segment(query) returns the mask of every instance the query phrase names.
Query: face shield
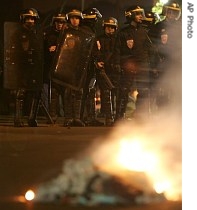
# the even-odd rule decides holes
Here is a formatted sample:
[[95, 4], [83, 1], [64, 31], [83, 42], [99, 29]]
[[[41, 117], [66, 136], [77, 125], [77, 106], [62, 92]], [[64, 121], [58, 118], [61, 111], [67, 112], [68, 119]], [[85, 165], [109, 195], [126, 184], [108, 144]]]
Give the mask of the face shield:
[[35, 17], [33, 16], [28, 16], [30, 15], [24, 17], [24, 26], [30, 29], [33, 27], [34, 27], [35, 23]]
[[181, 14], [181, 10], [179, 6], [178, 5], [174, 3], [175, 4], [169, 5], [165, 5], [163, 8], [162, 14], [167, 17], [166, 18], [166, 19], [172, 21], [176, 21], [180, 18]]
[[131, 23], [129, 22], [134, 21], [138, 23], [139, 23], [143, 22], [141, 21], [145, 19], [145, 14], [144, 9], [138, 6], [134, 7], [136, 8], [131, 8], [126, 11], [125, 12], [125, 16], [127, 20], [127, 23]]

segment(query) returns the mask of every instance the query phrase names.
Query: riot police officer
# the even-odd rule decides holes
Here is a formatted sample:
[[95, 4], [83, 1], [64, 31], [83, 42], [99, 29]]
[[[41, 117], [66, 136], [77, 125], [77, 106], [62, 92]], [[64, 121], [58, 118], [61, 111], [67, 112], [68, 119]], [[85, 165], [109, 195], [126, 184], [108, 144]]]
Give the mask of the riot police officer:
[[[148, 101], [142, 99], [147, 99], [148, 94], [149, 90], [149, 50], [151, 46], [146, 30], [142, 26], [142, 21], [145, 17], [143, 8], [137, 5], [135, 5], [128, 8], [125, 12], [126, 22], [127, 26], [119, 30], [117, 37], [115, 46], [114, 63], [116, 68], [122, 70], [120, 85], [120, 94], [117, 100], [117, 105], [118, 107], [116, 115], [116, 120], [124, 119], [125, 114], [128, 101], [128, 97], [130, 94], [130, 99], [132, 98], [133, 105], [133, 109], [130, 114], [130, 118], [138, 110], [138, 113], [143, 112], [140, 110], [145, 110], [146, 114], [148, 114]], [[138, 109], [136, 107], [136, 103], [138, 103]], [[140, 108], [145, 106], [145, 109]], [[138, 100], [136, 99], [138, 95]]]
[[51, 82], [50, 73], [52, 64], [56, 51], [56, 50], [58, 43], [58, 39], [60, 34], [62, 30], [66, 28], [66, 14], [62, 13], [57, 13], [53, 15], [51, 25], [46, 28], [44, 32], [44, 73], [43, 78], [44, 82], [43, 93], [43, 99], [45, 103], [46, 107], [49, 107], [49, 112], [54, 122], [55, 122], [59, 114], [60, 110], [59, 95], [61, 96], [63, 102], [64, 90], [65, 89], [56, 84]]
[[156, 102], [159, 110], [173, 104], [172, 102], [176, 99], [179, 100], [179, 104], [181, 104], [181, 80], [182, 82], [181, 75], [181, 71], [182, 49], [182, 34], [181, 13], [181, 9], [179, 5], [176, 1], [170, 1], [163, 5], [162, 13], [165, 18], [161, 21], [154, 25], [154, 27], [149, 31], [149, 35], [155, 46], [158, 52], [159, 57], [156, 57], [153, 66], [158, 73], [158, 77], [154, 84], [157, 91]]
[[67, 22], [67, 28], [63, 30], [60, 36], [59, 42], [56, 55], [53, 63], [53, 68], [52, 81], [60, 85], [65, 88], [64, 99], [64, 113], [65, 117], [64, 126], [85, 126], [84, 122], [82, 121], [80, 117], [82, 101], [83, 88], [87, 73], [87, 66], [90, 56], [94, 39], [94, 36], [86, 30], [82, 29], [81, 24], [83, 17], [82, 12], [77, 9], [72, 9], [66, 14]]
[[[84, 87], [83, 97], [82, 104], [81, 115], [81, 119], [86, 122], [86, 125], [91, 126], [102, 126], [105, 124], [96, 119], [96, 102], [95, 104], [96, 91], [97, 87], [96, 86], [96, 79], [97, 81], [96, 74], [95, 60], [95, 56], [92, 52], [91, 57], [89, 63], [88, 62], [87, 76]], [[97, 31], [96, 32], [98, 22], [102, 17], [101, 13], [100, 12], [97, 8], [88, 8], [83, 11], [83, 16], [84, 18], [82, 22], [82, 27], [86, 30], [87, 30], [91, 33], [96, 37]]]
[[28, 93], [32, 96], [32, 101], [28, 121], [28, 125], [32, 127], [36, 127], [37, 123], [36, 119], [39, 107], [42, 86], [43, 84], [43, 33], [39, 25], [39, 20], [40, 18], [37, 10], [33, 8], [22, 10], [20, 17], [20, 23], [16, 26], [16, 30], [11, 34], [9, 34], [10, 38], [8, 46], [4, 45], [8, 53], [6, 56], [9, 56], [5, 60], [4, 88], [11, 89], [16, 89], [14, 127], [20, 127], [24, 126], [23, 120], [24, 104], [24, 100]]
[[[69, 87], [65, 89], [64, 104], [64, 111], [65, 117], [64, 126], [80, 126], [84, 127], [85, 126], [84, 122], [80, 119], [80, 113], [81, 109], [82, 97], [83, 89], [75, 90]], [[68, 28], [63, 32], [66, 34], [75, 34], [75, 32], [79, 30], [80, 32], [80, 25], [83, 18], [82, 12], [81, 11], [77, 9], [72, 9], [74, 10], [69, 11], [66, 15], [68, 23]], [[72, 42], [70, 43], [75, 43], [73, 42]]]
[[[97, 70], [97, 74], [98, 86], [100, 90], [101, 100], [101, 112], [104, 114], [105, 118], [105, 126], [109, 126], [113, 125], [114, 121], [114, 116], [116, 105], [116, 99], [119, 86], [119, 80], [120, 72], [116, 72], [112, 67], [112, 60], [115, 42], [117, 29], [118, 29], [118, 23], [117, 19], [113, 17], [109, 17], [109, 18], [104, 19], [102, 24], [104, 31], [104, 33], [97, 37], [96, 41], [97, 45], [97, 56], [96, 60]], [[104, 78], [103, 73], [107, 74]], [[112, 85], [109, 84], [111, 81]], [[109, 82], [108, 81], [109, 78]]]

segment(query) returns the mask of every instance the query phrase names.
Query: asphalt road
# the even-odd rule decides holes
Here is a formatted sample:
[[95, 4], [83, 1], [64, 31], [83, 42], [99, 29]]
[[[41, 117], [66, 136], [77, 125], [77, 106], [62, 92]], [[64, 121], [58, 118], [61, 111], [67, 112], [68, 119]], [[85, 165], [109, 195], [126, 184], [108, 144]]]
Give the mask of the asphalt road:
[[90, 209], [95, 210], [99, 209], [114, 210], [131, 210], [182, 210], [182, 202], [167, 202], [157, 203], [135, 206], [109, 206], [85, 207], [79, 206], [75, 207], [59, 203], [58, 204], [50, 203], [46, 204], [40, 203], [33, 203], [22, 200], [22, 202], [19, 198], [23, 197], [26, 190], [35, 186], [56, 176], [61, 170], [63, 161], [67, 159], [80, 156], [95, 140], [99, 138], [99, 141], [107, 141], [107, 137], [113, 127], [83, 127], [67, 128], [63, 127], [61, 123], [57, 125], [53, 126], [48, 125], [43, 122], [39, 122], [39, 127], [33, 128], [28, 127], [18, 128], [13, 127], [12, 119], [5, 121], [0, 120], [0, 210], [57, 210], [74, 209], [79, 210]]

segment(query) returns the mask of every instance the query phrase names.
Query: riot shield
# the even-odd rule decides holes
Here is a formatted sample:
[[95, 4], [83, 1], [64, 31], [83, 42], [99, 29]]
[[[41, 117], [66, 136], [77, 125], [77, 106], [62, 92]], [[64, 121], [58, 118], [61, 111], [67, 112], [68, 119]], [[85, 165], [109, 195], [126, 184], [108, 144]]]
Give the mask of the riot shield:
[[9, 89], [17, 89], [22, 88], [28, 90], [39, 90], [42, 88], [43, 80], [43, 40], [42, 38], [43, 34], [41, 30], [37, 30], [35, 34], [34, 32], [29, 33], [22, 27], [21, 23], [9, 22], [5, 22], [4, 25], [4, 71], [3, 82], [4, 88]]
[[80, 30], [78, 31], [73, 32], [75, 33], [69, 32], [71, 31], [65, 33], [61, 36], [59, 46], [58, 44], [57, 52], [55, 56], [51, 71], [51, 75], [52, 81], [65, 87], [70, 87], [70, 88], [75, 90], [79, 90], [83, 87], [85, 80], [87, 72], [87, 68], [95, 37], [94, 34], [89, 33], [85, 31]]

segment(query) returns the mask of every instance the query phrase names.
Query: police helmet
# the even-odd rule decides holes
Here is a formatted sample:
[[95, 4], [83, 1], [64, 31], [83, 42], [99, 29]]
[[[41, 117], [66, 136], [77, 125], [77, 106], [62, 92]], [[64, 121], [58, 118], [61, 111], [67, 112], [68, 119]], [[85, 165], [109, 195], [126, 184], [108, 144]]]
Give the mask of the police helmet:
[[118, 26], [118, 22], [116, 18], [112, 17], [110, 17], [104, 20], [103, 21], [102, 25], [103, 27], [108, 26], [113, 26], [117, 31]]
[[97, 20], [102, 18], [102, 16], [98, 9], [96, 8], [89, 8], [83, 11], [83, 16], [85, 20], [92, 20], [96, 22]]
[[151, 25], [154, 25], [158, 19], [156, 13], [155, 13], [151, 11], [145, 11], [145, 19], [142, 20], [142, 25], [145, 29], [149, 29], [153, 26]]
[[59, 13], [55, 14], [52, 18], [52, 24], [54, 24], [56, 22], [60, 22], [65, 23], [66, 21], [66, 15], [63, 13]]
[[37, 10], [33, 8], [30, 8], [28, 9], [23, 10], [20, 14], [20, 20], [21, 22], [25, 22], [25, 19], [29, 17], [33, 17], [36, 22], [39, 18], [40, 19], [39, 15]]
[[125, 22], [128, 23], [129, 23], [134, 20], [136, 15], [141, 14], [142, 14], [143, 18], [145, 18], [145, 16], [144, 9], [142, 7], [136, 5], [129, 7], [125, 12], [125, 16], [127, 21]]
[[69, 20], [71, 16], [72, 17], [80, 17], [78, 18], [83, 19], [83, 16], [81, 11], [77, 9], [73, 9], [66, 14], [66, 19]]
[[144, 21], [146, 21], [150, 23], [150, 24], [154, 24], [156, 21], [156, 16], [154, 12], [150, 11], [145, 11], [145, 17]]
[[162, 14], [162, 15], [166, 16], [168, 12], [172, 12], [175, 16], [175, 20], [178, 20], [180, 18], [181, 14], [181, 9], [178, 3], [174, 1], [170, 1], [172, 2], [169, 2], [163, 5]]

